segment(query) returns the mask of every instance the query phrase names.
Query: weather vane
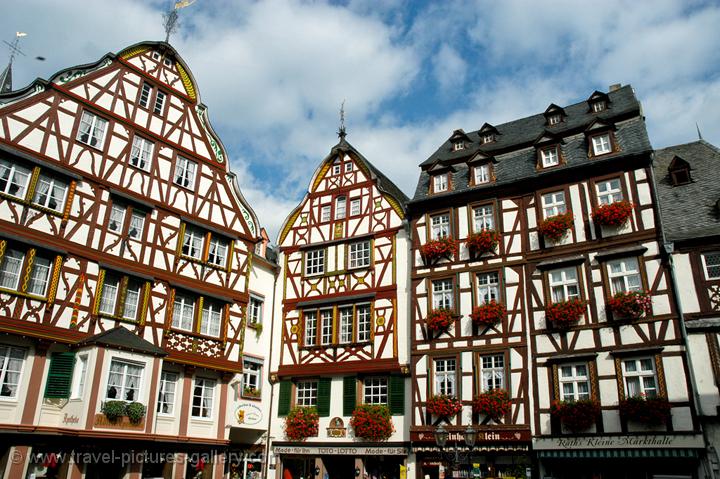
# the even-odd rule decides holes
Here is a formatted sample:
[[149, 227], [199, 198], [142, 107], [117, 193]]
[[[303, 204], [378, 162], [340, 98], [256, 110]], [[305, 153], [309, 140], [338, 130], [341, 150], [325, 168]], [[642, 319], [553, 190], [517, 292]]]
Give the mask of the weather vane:
[[167, 12], [163, 14], [163, 24], [166, 35], [165, 42], [168, 43], [169, 41], [170, 35], [176, 31], [178, 27], [178, 10], [189, 6], [193, 4], [197, 0], [181, 0], [175, 2], [173, 7]]
[[[20, 39], [28, 35], [24, 32], [16, 32], [15, 38], [12, 43], [2, 40], [9, 47], [10, 53], [8, 66], [0, 73], [0, 93], [5, 93], [12, 90], [12, 69], [13, 63], [17, 55], [25, 56], [25, 54], [19, 47]], [[46, 59], [43, 57], [39, 56], [35, 58], [41, 61]]]
[[345, 100], [343, 100], [341, 104], [340, 115], [340, 125], [338, 133], [339, 138], [344, 139], [347, 134], [346, 132], [345, 123], [345, 117], [344, 106]]

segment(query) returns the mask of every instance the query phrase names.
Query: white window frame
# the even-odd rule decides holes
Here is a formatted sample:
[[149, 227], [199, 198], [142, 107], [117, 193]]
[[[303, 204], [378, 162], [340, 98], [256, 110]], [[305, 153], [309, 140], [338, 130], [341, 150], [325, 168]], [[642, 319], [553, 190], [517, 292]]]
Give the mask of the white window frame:
[[[130, 402], [142, 401], [142, 392], [145, 364], [126, 360], [120, 357], [111, 358], [105, 390], [105, 400], [120, 400]], [[120, 375], [121, 381], [118, 385], [117, 393], [115, 397], [110, 397], [109, 394], [111, 386], [110, 382], [112, 374], [113, 364], [118, 364], [122, 366]], [[132, 377], [136, 378], [137, 382], [137, 387], [131, 387], [128, 383], [129, 370], [135, 367], [139, 374], [132, 374]], [[127, 397], [128, 391], [136, 391], [132, 398]]]
[[[21, 287], [21, 279], [28, 271], [27, 256], [28, 248], [20, 249], [12, 247], [8, 245], [0, 261], [0, 288], [19, 292]], [[34, 296], [45, 297], [46, 295], [51, 275], [53, 271], [53, 261], [42, 254], [36, 252], [30, 271], [30, 280], [28, 283], [26, 292]], [[11, 264], [9, 260], [13, 260]]]
[[163, 416], [173, 416], [175, 409], [174, 410], [179, 375], [177, 372], [169, 371], [162, 371], [160, 381], [157, 405], [157, 414]]
[[[6, 247], [5, 253], [0, 261], [0, 288], [18, 291], [20, 286], [20, 279], [26, 271], [25, 258], [26, 254], [23, 250]], [[9, 263], [9, 258], [13, 262]], [[9, 270], [8, 266], [12, 266]]]
[[[18, 394], [18, 390], [22, 382], [26, 356], [26, 349], [12, 346], [4, 344], [0, 344], [0, 371], [0, 401], [16, 401]], [[15, 360], [20, 361], [19, 370], [9, 370], [10, 360]], [[8, 377], [8, 374], [17, 374], [16, 381], [12, 382]]]
[[348, 257], [349, 255], [348, 268], [351, 269], [370, 267], [371, 262], [371, 244], [370, 239], [348, 244]]
[[[20, 199], [25, 199], [28, 189], [29, 183], [33, 173], [32, 169], [11, 162], [0, 157], [0, 186], [0, 193], [2, 193]], [[11, 191], [14, 187], [16, 191]]]
[[359, 199], [352, 199], [350, 203], [350, 216], [357, 216], [361, 214], [361, 200]]
[[113, 203], [111, 207], [110, 216], [108, 223], [108, 230], [118, 233], [122, 232], [124, 224], [125, 215], [127, 208], [126, 206], [118, 203]]
[[548, 124], [549, 126], [553, 126], [558, 124], [562, 122], [562, 118], [561, 114], [553, 114], [548, 116]]
[[433, 309], [453, 309], [454, 305], [454, 300], [453, 279], [438, 279], [431, 281], [432, 289], [432, 305]]
[[444, 192], [448, 190], [448, 173], [443, 173], [439, 174], [433, 176], [433, 192], [435, 193]]
[[331, 219], [331, 206], [329, 205], [325, 205], [321, 207], [321, 217], [320, 221], [323, 222], [329, 222]]
[[217, 301], [205, 297], [203, 301], [201, 316], [201, 321], [199, 327], [199, 333], [210, 337], [219, 338], [222, 332], [222, 328], [224, 311], [224, 305]]
[[[709, 251], [701, 254], [702, 261], [703, 267], [705, 274], [707, 280], [715, 280], [720, 279], [720, 251]], [[710, 258], [710, 261], [707, 259]]]
[[631, 397], [642, 396], [651, 398], [659, 396], [659, 384], [654, 357], [639, 357], [633, 358], [623, 359], [621, 363], [622, 367], [623, 381], [625, 388], [625, 397]]
[[27, 293], [42, 297], [46, 296], [47, 291], [53, 266], [53, 262], [49, 259], [43, 256], [35, 254], [31, 270], [31, 274], [27, 289]]
[[195, 179], [197, 172], [197, 163], [181, 156], [177, 156], [174, 175], [174, 184], [193, 190], [195, 183]]
[[243, 393], [246, 388], [253, 388], [259, 393], [262, 388], [262, 374], [263, 362], [255, 359], [246, 358], [243, 359], [243, 370], [242, 383]]
[[556, 303], [566, 301], [572, 299], [580, 299], [580, 285], [578, 275], [577, 267], [568, 267], [566, 268], [561, 268], [548, 271], [548, 282], [550, 290], [551, 302]]
[[478, 233], [485, 229], [490, 230], [495, 230], [494, 217], [494, 209], [493, 205], [481, 205], [473, 208], [473, 231]]
[[389, 404], [389, 384], [388, 377], [384, 376], [370, 376], [363, 379], [363, 404]]
[[[179, 292], [176, 292], [174, 297], [173, 312], [171, 324], [174, 329], [185, 331], [193, 332], [194, 328], [195, 310], [197, 299], [191, 295]], [[186, 323], [189, 319], [189, 325]]]
[[257, 325], [262, 324], [263, 320], [264, 299], [258, 296], [251, 294], [249, 302], [248, 307], [249, 314], [248, 315], [249, 323]]
[[128, 235], [127, 235], [129, 239], [139, 240], [141, 238], [144, 228], [144, 224], [146, 217], [146, 212], [133, 208], [131, 213], [130, 224], [128, 230]]
[[505, 389], [506, 385], [505, 354], [491, 354], [489, 355], [481, 355], [479, 359], [480, 371], [480, 386], [481, 392], [487, 392], [493, 389]]
[[447, 212], [442, 214], [434, 215], [430, 217], [431, 229], [431, 239], [435, 240], [448, 237], [450, 236], [450, 216]]
[[545, 168], [559, 165], [560, 161], [559, 150], [557, 146], [550, 147], [544, 148], [540, 150], [542, 164], [543, 168]]
[[345, 165], [345, 173], [348, 173], [353, 171], [353, 163], [351, 162], [346, 162]]
[[[34, 191], [32, 203], [36, 205], [59, 213], [63, 212], [69, 187], [68, 183], [60, 179], [52, 177], [45, 173], [41, 173]], [[43, 193], [41, 185], [45, 185], [47, 189]], [[53, 202], [55, 203], [53, 207]]]
[[[570, 401], [587, 400], [591, 398], [591, 389], [589, 367], [588, 363], [574, 363], [572, 364], [564, 364], [558, 365], [558, 377], [560, 396], [560, 400], [565, 401]], [[584, 368], [584, 374], [582, 371]]]
[[499, 273], [496, 271], [492, 271], [488, 272], [476, 273], [477, 282], [478, 300], [478, 305], [486, 304], [493, 300], [497, 302], [500, 300], [500, 284]]
[[70, 399], [81, 399], [84, 393], [89, 359], [89, 354], [85, 353], [76, 355], [75, 363], [73, 369]]
[[344, 195], [336, 197], [335, 207], [336, 205], [335, 212], [335, 220], [344, 219], [346, 216], [346, 205], [347, 199]]
[[481, 164], [483, 165], [473, 166], [473, 177], [475, 185], [489, 183], [490, 181], [490, 164]]
[[319, 312], [320, 334], [320, 342], [322, 346], [325, 346], [333, 344], [333, 329], [334, 317], [332, 309], [321, 309]]
[[153, 88], [149, 83], [144, 82], [141, 88], [140, 95], [138, 102], [141, 107], [146, 108], [148, 107], [150, 98]]
[[351, 306], [342, 306], [338, 308], [339, 326], [339, 343], [352, 343], [354, 338], [353, 332], [354, 326], [354, 308]]
[[325, 268], [325, 250], [324, 248], [310, 250], [305, 252], [305, 264], [304, 266], [305, 276], [314, 276], [324, 274]]
[[317, 344], [318, 330], [318, 315], [317, 310], [308, 310], [303, 312], [303, 328], [304, 340], [303, 342], [305, 346], [314, 346]]
[[204, 248], [204, 243], [206, 236], [206, 234], [198, 228], [192, 226], [188, 224], [186, 224], [182, 240], [183, 242], [181, 250], [181, 254], [186, 257], [192, 258], [198, 260], [202, 260], [202, 256]]
[[94, 148], [101, 149], [103, 148], [104, 141], [107, 130], [108, 121], [97, 115], [86, 110], [83, 110], [81, 118], [80, 125], [78, 129], [77, 140]]
[[340, 175], [341, 171], [341, 166], [339, 162], [333, 165], [333, 167], [332, 174], [335, 176]]
[[297, 406], [310, 407], [317, 406], [318, 392], [318, 380], [306, 380], [304, 381], [299, 381], [295, 384], [296, 394], [296, 400], [295, 402]]
[[565, 192], [561, 190], [541, 195], [541, 199], [544, 219], [566, 213], [567, 209], [565, 199]]
[[369, 304], [360, 304], [355, 306], [355, 309], [357, 317], [357, 342], [363, 342], [370, 341], [371, 337], [372, 313], [371, 305]]
[[463, 141], [459, 140], [461, 141], [455, 141], [452, 143], [453, 149], [453, 151], [459, 151], [465, 149], [465, 145]]
[[433, 360], [434, 376], [434, 394], [439, 395], [457, 396], [456, 384], [457, 374], [457, 358], [436, 358]]
[[612, 152], [612, 146], [609, 132], [604, 134], [598, 135], [591, 137], [594, 157]]
[[138, 135], [134, 135], [129, 162], [130, 165], [138, 168], [144, 171], [149, 171], [151, 161], [154, 149], [154, 142], [151, 141]]
[[613, 179], [598, 181], [596, 184], [596, 189], [598, 202], [600, 205], [609, 204], [623, 200], [623, 195], [621, 185], [621, 181], [618, 177]]
[[638, 259], [635, 257], [627, 257], [607, 261], [607, 272], [612, 294], [642, 291], [643, 288]]
[[[197, 419], [212, 419], [213, 415], [214, 401], [215, 392], [217, 381], [213, 379], [196, 377], [193, 384], [191, 408], [191, 417]], [[200, 395], [196, 394], [198, 386], [200, 389]], [[196, 399], [199, 399], [199, 404], [196, 405]]]
[[153, 113], [157, 115], [162, 115], [164, 110], [165, 102], [167, 94], [160, 90], [157, 90], [156, 96], [153, 109]]
[[493, 142], [495, 139], [495, 134], [491, 132], [487, 133], [483, 133], [481, 137], [481, 144], [485, 144]]
[[207, 263], [224, 268], [227, 264], [227, 257], [229, 248], [229, 244], [227, 240], [218, 235], [211, 234], [209, 245]]
[[603, 100], [598, 100], [593, 102], [592, 103], [592, 111], [595, 113], [601, 112], [605, 110], [606, 108], [606, 102]]

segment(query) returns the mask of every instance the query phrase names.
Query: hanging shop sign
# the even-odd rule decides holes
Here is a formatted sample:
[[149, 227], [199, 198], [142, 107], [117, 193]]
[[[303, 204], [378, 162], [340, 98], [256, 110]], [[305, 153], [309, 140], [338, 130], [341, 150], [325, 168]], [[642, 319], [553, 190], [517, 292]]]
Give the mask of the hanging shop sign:
[[239, 424], [250, 425], [254, 425], [260, 423], [262, 419], [262, 410], [257, 406], [253, 404], [249, 403], [242, 403], [235, 409], [235, 417], [238, 423]]

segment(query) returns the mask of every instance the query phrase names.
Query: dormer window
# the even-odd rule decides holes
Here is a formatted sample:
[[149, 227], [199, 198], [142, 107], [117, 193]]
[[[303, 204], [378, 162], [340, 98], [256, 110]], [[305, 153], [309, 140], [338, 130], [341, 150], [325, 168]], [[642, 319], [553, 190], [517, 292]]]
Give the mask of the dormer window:
[[492, 133], [485, 133], [481, 136], [481, 140], [482, 144], [485, 144], [493, 142], [495, 139], [495, 135]]
[[465, 149], [465, 147], [464, 142], [460, 141], [456, 141], [458, 142], [454, 142], [452, 146], [453, 150], [453, 151], [457, 151]]
[[612, 151], [611, 139], [609, 133], [598, 135], [591, 138], [592, 143], [593, 155], [597, 156], [609, 153]]
[[484, 164], [473, 167], [473, 181], [475, 185], [483, 184], [490, 182], [490, 164]]
[[448, 190], [448, 176], [446, 172], [442, 174], [438, 174], [433, 177], [433, 192], [436, 193], [443, 192]]
[[605, 101], [603, 100], [599, 100], [592, 103], [592, 111], [595, 113], [601, 112], [605, 110], [607, 106]]
[[541, 161], [542, 167], [545, 168], [556, 166], [560, 163], [559, 159], [558, 148], [557, 146], [554, 146], [545, 148], [540, 151]]
[[548, 117], [547, 121], [549, 126], [557, 125], [558, 124], [562, 122], [562, 116], [559, 114], [553, 114]]
[[676, 156], [669, 165], [668, 169], [672, 186], [678, 186], [691, 183], [692, 179], [690, 173], [690, 164], [681, 158]]

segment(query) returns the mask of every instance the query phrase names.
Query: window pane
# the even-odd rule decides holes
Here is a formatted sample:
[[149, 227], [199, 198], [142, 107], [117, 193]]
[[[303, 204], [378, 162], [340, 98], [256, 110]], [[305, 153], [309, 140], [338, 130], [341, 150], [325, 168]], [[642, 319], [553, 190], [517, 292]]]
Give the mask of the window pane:
[[25, 255], [22, 251], [8, 249], [3, 256], [2, 260], [0, 263], [0, 287], [13, 290], [17, 290], [19, 286], [19, 282], [23, 260]]
[[32, 267], [30, 280], [27, 291], [28, 293], [40, 296], [45, 296], [50, 274], [51, 266], [51, 261], [46, 258], [35, 256]]

